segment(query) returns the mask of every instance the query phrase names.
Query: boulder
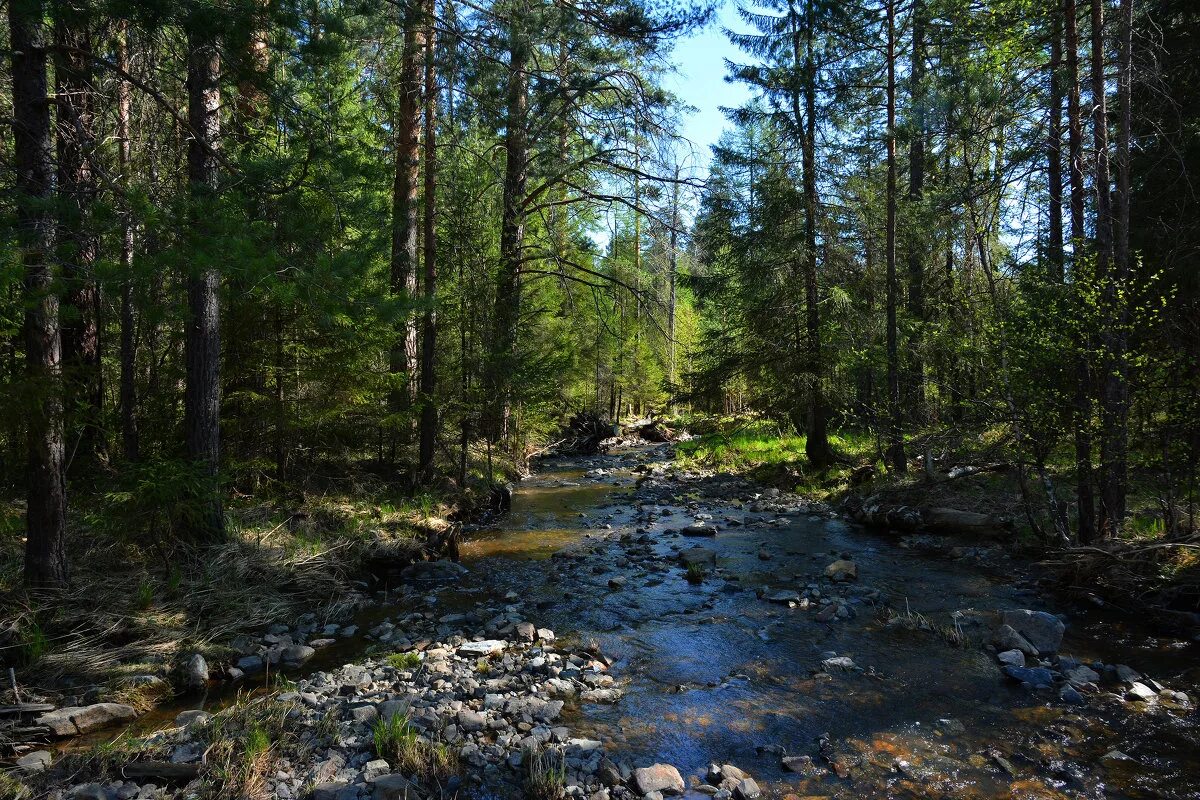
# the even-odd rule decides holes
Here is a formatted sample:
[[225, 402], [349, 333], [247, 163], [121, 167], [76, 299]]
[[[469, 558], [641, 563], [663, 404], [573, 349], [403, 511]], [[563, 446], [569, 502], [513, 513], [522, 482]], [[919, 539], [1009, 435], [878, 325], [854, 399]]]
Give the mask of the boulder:
[[686, 785], [678, 770], [672, 765], [658, 763], [648, 767], [635, 769], [633, 775], [635, 785], [639, 793], [643, 795], [653, 792], [660, 792], [665, 795], [681, 794], [685, 791]]
[[1012, 679], [1027, 684], [1034, 689], [1052, 688], [1054, 681], [1054, 675], [1049, 669], [1021, 667], [1007, 665], [1003, 667], [1004, 673]]
[[16, 760], [16, 766], [22, 772], [28, 775], [34, 775], [45, 771], [50, 765], [52, 761], [52, 756], [50, 752], [46, 750], [38, 750], [29, 753]]
[[176, 727], [188, 727], [194, 724], [201, 724], [206, 722], [213, 716], [208, 712], [197, 709], [181, 711], [175, 718], [174, 723]]
[[207, 663], [203, 656], [198, 653], [192, 653], [183, 663], [181, 670], [181, 676], [184, 687], [191, 691], [203, 691], [209, 679], [209, 671]]
[[716, 562], [716, 553], [711, 549], [699, 546], [695, 546], [680, 552], [678, 558], [680, 563], [685, 569], [694, 566], [714, 566]]
[[35, 723], [49, 728], [54, 735], [62, 737], [76, 735], [117, 723], [130, 721], [136, 718], [137, 712], [131, 706], [115, 703], [100, 703], [84, 707], [67, 707], [54, 710], [36, 718]]
[[1019, 667], [1025, 667], [1025, 657], [1023, 652], [1016, 648], [1000, 652], [997, 656], [998, 660], [1003, 664]]
[[1046, 612], [1029, 610], [1003, 611], [1001, 619], [1002, 623], [1011, 627], [1043, 655], [1049, 655], [1057, 652], [1061, 644], [1065, 630], [1065, 624], [1055, 616]]
[[283, 649], [280, 656], [281, 661], [286, 665], [294, 667], [301, 665], [314, 656], [315, 650], [313, 647], [305, 645], [291, 645]]
[[857, 567], [855, 563], [848, 560], [840, 559], [835, 561], [827, 566], [824, 573], [826, 577], [835, 582], [842, 582], [857, 579]]
[[992, 643], [1001, 651], [1017, 650], [1025, 655], [1037, 657], [1040, 653], [1037, 648], [1009, 625], [1002, 624], [993, 632]]
[[753, 778], [745, 777], [738, 781], [734, 789], [734, 796], [739, 800], [754, 800], [761, 796], [761, 790]]
[[713, 525], [709, 524], [695, 524], [684, 527], [680, 532], [683, 536], [694, 537], [709, 537], [716, 536], [718, 532], [717, 528]]
[[1098, 683], [1100, 679], [1100, 675], [1095, 671], [1086, 665], [1080, 665], [1066, 671], [1064, 675], [1070, 684], [1077, 687], [1092, 683]]

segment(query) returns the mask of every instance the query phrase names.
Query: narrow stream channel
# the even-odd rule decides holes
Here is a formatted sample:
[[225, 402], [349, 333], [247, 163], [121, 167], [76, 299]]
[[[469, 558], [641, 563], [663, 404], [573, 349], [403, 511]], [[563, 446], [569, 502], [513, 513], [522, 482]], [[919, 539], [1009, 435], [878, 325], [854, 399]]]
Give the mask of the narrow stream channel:
[[[610, 751], [638, 765], [669, 762], [684, 774], [702, 776], [709, 763], [733, 764], [753, 775], [769, 796], [882, 797], [1021, 797], [1200, 798], [1200, 738], [1190, 708], [1107, 700], [1093, 691], [1084, 706], [1062, 704], [1055, 693], [1034, 693], [1004, 678], [993, 654], [980, 646], [987, 632], [970, 624], [980, 611], [1046, 607], [1019, 565], [992, 551], [982, 564], [923, 553], [836, 519], [764, 509], [747, 486], [708, 493], [702, 481], [672, 483], [662, 476], [654, 503], [636, 489], [637, 478], [668, 465], [665, 447], [645, 447], [602, 456], [552, 461], [517, 489], [511, 513], [493, 528], [469, 532], [461, 554], [468, 572], [455, 582], [408, 590], [395, 602], [365, 611], [359, 626], [415, 607], [445, 615], [503, 602], [518, 606], [527, 619], [581, 642], [592, 642], [613, 659], [612, 674], [624, 684], [625, 694], [616, 704], [582, 704], [568, 710], [573, 735], [602, 739]], [[1124, 663], [1195, 699], [1199, 658], [1196, 645], [1138, 635], [1135, 621], [1071, 615], [1062, 652], [1083, 662]], [[765, 601], [763, 589], [835, 593], [844, 598], [851, 618], [819, 623], [814, 610]], [[698, 543], [715, 551], [717, 568], [699, 583], [689, 583], [676, 554]], [[359, 636], [320, 652], [305, 672], [353, 661], [371, 642]], [[858, 581], [834, 587], [824, 576], [825, 566], [840, 557], [857, 564]], [[920, 619], [950, 631], [960, 610], [960, 627], [975, 643], [957, 647], [941, 632], [919, 629]], [[720, 534], [697, 541], [676, 533], [706, 514]], [[161, 725], [181, 709], [177, 705], [139, 722], [139, 729]], [[783, 770], [781, 756], [812, 756], [798, 773]], [[825, 669], [822, 660], [847, 655], [859, 669]], [[210, 709], [228, 702], [228, 695], [212, 695], [202, 703]]]

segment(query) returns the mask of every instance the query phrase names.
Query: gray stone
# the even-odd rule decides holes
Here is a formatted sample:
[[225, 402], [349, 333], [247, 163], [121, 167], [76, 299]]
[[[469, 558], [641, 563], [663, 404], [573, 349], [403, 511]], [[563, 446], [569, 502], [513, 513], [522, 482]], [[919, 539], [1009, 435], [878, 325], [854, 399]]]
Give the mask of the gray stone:
[[364, 724], [374, 722], [378, 717], [378, 709], [373, 705], [365, 704], [352, 707], [349, 710], [349, 716], [355, 723]]
[[1118, 664], [1114, 667], [1118, 681], [1130, 683], [1139, 681], [1143, 678], [1140, 673], [1128, 666], [1123, 664]]
[[72, 800], [112, 800], [111, 796], [105, 788], [97, 783], [89, 783], [75, 786], [70, 791], [68, 795]]
[[457, 648], [457, 653], [460, 657], [469, 658], [476, 658], [488, 656], [502, 651], [507, 648], [507, 643], [501, 640], [485, 640], [481, 641], [464, 643]]
[[1019, 667], [1025, 667], [1025, 654], [1019, 649], [1014, 648], [1000, 652], [997, 656], [998, 660], [1003, 664]]
[[470, 733], [483, 730], [486, 726], [487, 722], [484, 716], [478, 712], [467, 710], [462, 710], [457, 712], [456, 719], [458, 726], [462, 731]]
[[343, 789], [347, 788], [349, 784], [342, 782], [324, 782], [313, 787], [311, 794], [311, 800], [336, 800], [339, 794]]
[[[401, 571], [401, 576], [408, 579], [419, 580], [451, 580], [459, 578], [468, 571], [464, 566], [451, 561], [442, 560], [438, 561], [425, 561], [413, 563]], [[352, 634], [343, 632], [345, 636]]]
[[671, 765], [658, 763], [651, 766], [634, 770], [633, 775], [635, 785], [639, 793], [643, 795], [656, 791], [665, 794], [682, 794], [686, 788], [686, 784], [677, 769]]
[[716, 553], [711, 549], [699, 546], [695, 546], [680, 552], [678, 558], [680, 563], [685, 569], [694, 566], [714, 566], [716, 562]]
[[1070, 684], [1077, 687], [1092, 683], [1098, 683], [1100, 679], [1100, 675], [1095, 671], [1086, 665], [1080, 665], [1065, 671], [1064, 676]]
[[1013, 628], [1006, 624], [1001, 624], [993, 633], [992, 642], [1000, 651], [1017, 650], [1028, 656], [1039, 656], [1038, 649]]
[[50, 765], [52, 761], [52, 756], [50, 752], [46, 750], [37, 750], [24, 755], [15, 762], [17, 767], [23, 772], [28, 775], [32, 775], [40, 773], [47, 769]]
[[290, 666], [298, 666], [310, 659], [315, 655], [315, 648], [305, 645], [291, 645], [283, 649], [281, 653], [281, 659], [284, 664]]
[[849, 560], [839, 559], [828, 565], [825, 569], [824, 573], [826, 577], [835, 582], [843, 582], [857, 579], [857, 567], [855, 563]]
[[733, 791], [735, 797], [741, 800], [754, 800], [761, 796], [761, 790], [753, 778], [746, 777], [739, 780]]
[[1133, 682], [1128, 689], [1127, 696], [1132, 699], [1144, 701], [1149, 701], [1157, 697], [1157, 693], [1151, 688], [1140, 682]]
[[401, 774], [389, 774], [376, 777], [372, 782], [372, 800], [406, 800], [423, 796], [420, 787], [410, 781]]
[[1076, 705], [1082, 705], [1086, 703], [1083, 697], [1075, 687], [1071, 685], [1066, 685], [1060, 691], [1059, 696], [1060, 700], [1066, 703]]
[[1002, 668], [1007, 676], [1019, 682], [1026, 683], [1031, 687], [1036, 689], [1053, 687], [1054, 675], [1048, 668], [1030, 668], [1007, 665]]
[[180, 712], [175, 718], [174, 723], [176, 727], [188, 727], [194, 724], [207, 722], [213, 715], [205, 711], [197, 709], [191, 709]]
[[857, 666], [849, 656], [835, 656], [837, 657], [828, 658], [822, 661], [822, 666], [826, 671], [839, 670], [847, 671], [852, 670]]
[[1046, 612], [1029, 610], [1014, 610], [1002, 612], [1001, 622], [1011, 627], [1025, 639], [1043, 655], [1048, 655], [1057, 652], [1062, 642], [1065, 626], [1063, 622], [1055, 616]]
[[531, 622], [522, 622], [517, 624], [515, 629], [519, 639], [525, 642], [531, 643], [537, 641], [537, 629]]
[[260, 656], [254, 655], [249, 655], [238, 659], [235, 667], [245, 674], [254, 674], [264, 669], [264, 661]]
[[36, 718], [35, 724], [47, 726], [55, 736], [74, 736], [109, 725], [134, 720], [137, 715], [135, 709], [127, 705], [115, 703], [100, 703], [84, 707], [67, 707], [54, 710]]
[[694, 537], [709, 537], [716, 536], [718, 532], [717, 528], [713, 525], [701, 524], [694, 524], [683, 528], [680, 532], [683, 536]]
[[182, 669], [182, 678], [184, 686], [191, 691], [200, 691], [204, 689], [209, 679], [209, 671], [207, 663], [201, 654], [193, 653], [184, 661]]

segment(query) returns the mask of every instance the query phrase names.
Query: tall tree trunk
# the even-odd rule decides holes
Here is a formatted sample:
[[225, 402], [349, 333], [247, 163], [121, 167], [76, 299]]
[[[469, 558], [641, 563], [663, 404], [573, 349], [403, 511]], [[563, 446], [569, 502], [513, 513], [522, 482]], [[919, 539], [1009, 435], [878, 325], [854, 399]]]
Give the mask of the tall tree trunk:
[[493, 407], [488, 425], [490, 438], [497, 440], [507, 435], [512, 403], [511, 374], [516, 365], [517, 333], [521, 301], [521, 280], [524, 252], [525, 201], [528, 164], [527, 121], [530, 43], [515, 14], [510, 24], [509, 61], [505, 131], [506, 166], [503, 187], [499, 271], [494, 319], [495, 327], [489, 380]]
[[[405, 304], [417, 295], [419, 208], [419, 157], [424, 41], [424, 15], [420, 0], [405, 0], [402, 23], [404, 30], [399, 82], [399, 100], [396, 123], [395, 171], [394, 175], [391, 260], [391, 290], [393, 298]], [[406, 307], [390, 353], [389, 368], [393, 385], [389, 398], [389, 412], [400, 419], [393, 425], [392, 460], [395, 461], [397, 444], [408, 444], [412, 425], [407, 417], [413, 402], [416, 374], [417, 330], [414, 317]]]
[[78, 437], [73, 450], [82, 467], [91, 466], [102, 451], [102, 413], [103, 391], [100, 366], [100, 296], [94, 272], [100, 243], [90, 220], [97, 189], [93, 160], [95, 151], [93, 70], [91, 56], [91, 14], [87, 0], [55, 4], [55, 37], [59, 55], [56, 60], [58, 185], [65, 202], [60, 249], [67, 311], [62, 327], [62, 345], [67, 409], [73, 438]]
[[63, 410], [60, 382], [61, 350], [58, 297], [55, 293], [53, 258], [56, 228], [49, 207], [55, 190], [47, 73], [44, 9], [41, 0], [10, 0], [8, 7], [11, 48], [14, 159], [18, 234], [24, 271], [26, 376], [37, 398], [27, 418], [28, 474], [24, 582], [33, 587], [65, 586], [68, 577], [65, 538], [66, 501], [64, 475]]
[[435, 395], [436, 319], [435, 307], [437, 272], [436, 268], [437, 248], [436, 225], [436, 173], [437, 163], [436, 140], [438, 98], [436, 67], [436, 0], [426, 0], [426, 21], [427, 27], [424, 84], [425, 97], [424, 202], [424, 293], [426, 305], [423, 321], [420, 378], [421, 405], [419, 443], [419, 472], [422, 480], [429, 481], [433, 475], [438, 417]]
[[910, 215], [907, 255], [908, 289], [908, 305], [912, 323], [909, 359], [911, 401], [909, 405], [916, 420], [924, 423], [927, 417], [925, 379], [925, 367], [922, 354], [925, 319], [925, 249], [922, 224], [912, 224], [923, 219], [922, 205], [925, 175], [926, 126], [925, 59], [925, 6], [923, 0], [915, 0], [912, 11], [911, 96], [913, 129], [910, 134], [908, 204]]
[[1063, 223], [1062, 124], [1062, 109], [1064, 76], [1062, 72], [1062, 45], [1063, 27], [1061, 6], [1055, 9], [1053, 0], [1050, 12], [1049, 111], [1049, 125], [1047, 145], [1047, 176], [1049, 201], [1047, 258], [1051, 280], [1061, 284], [1065, 280]]
[[[184, 421], [186, 453], [210, 485], [205, 487], [197, 508], [187, 521], [188, 533], [194, 541], [213, 542], [225, 539], [224, 515], [216, 480], [220, 461], [220, 327], [219, 272], [210, 262], [192, 267], [187, 280], [188, 313], [185, 341], [185, 378]], [[194, 26], [207, 24], [201, 19], [189, 25], [187, 70], [189, 139], [187, 154], [190, 188], [196, 212], [202, 215], [218, 194], [218, 159], [216, 154], [220, 133], [219, 51], [213, 35]], [[198, 236], [204, 236], [204, 216], [192, 220]]]
[[[1085, 197], [1079, 65], [1078, 8], [1075, 0], [1063, 0], [1064, 43], [1068, 100], [1067, 116], [1070, 183], [1070, 205], [1073, 283], [1082, 288], [1089, 282], [1088, 260], [1084, 253], [1087, 236], [1085, 225]], [[1076, 466], [1078, 537], [1084, 543], [1094, 540], [1096, 528], [1093, 483], [1091, 427], [1091, 392], [1090, 342], [1086, 331], [1080, 330], [1077, 343], [1076, 380], [1074, 399], [1074, 437]]]
[[[122, 446], [125, 459], [136, 462], [139, 457], [139, 443], [137, 418], [136, 369], [136, 319], [134, 303], [134, 277], [133, 273], [135, 238], [134, 219], [128, 197], [131, 174], [131, 141], [130, 124], [132, 92], [130, 83], [122, 78], [117, 83], [117, 130], [120, 183], [125, 195], [121, 202], [122, 234], [120, 257], [122, 276], [121, 282], [119, 399]], [[122, 19], [118, 24], [116, 44], [116, 59], [118, 68], [124, 73], [129, 73], [128, 46], [128, 23]]]
[[677, 363], [676, 338], [677, 270], [678, 229], [680, 224], [679, 209], [679, 194], [680, 168], [676, 162], [673, 172], [671, 211], [668, 247], [668, 318], [667, 322], [668, 368], [668, 409], [674, 411], [676, 400]]
[[1129, 234], [1130, 202], [1130, 168], [1132, 49], [1132, 0], [1120, 0], [1118, 27], [1118, 65], [1117, 84], [1119, 117], [1116, 134], [1116, 188], [1113, 213], [1113, 265], [1103, 281], [1102, 296], [1104, 308], [1104, 353], [1105, 365], [1101, 396], [1103, 435], [1101, 442], [1101, 467], [1103, 479], [1101, 490], [1102, 526], [1109, 535], [1116, 536], [1121, 533], [1126, 509], [1128, 445], [1128, 304], [1127, 300], [1130, 269]]
[[886, 0], [887, 28], [887, 83], [886, 92], [887, 114], [886, 146], [887, 152], [886, 219], [886, 332], [888, 403], [888, 460], [894, 472], [903, 473], [907, 467], [902, 436], [897, 325], [897, 301], [899, 292], [896, 265], [896, 216], [897, 194], [896, 137], [896, 88], [895, 67], [896, 55], [895, 0]]
[[827, 431], [828, 411], [823, 389], [824, 368], [821, 338], [818, 287], [816, 225], [819, 207], [816, 178], [816, 117], [817, 71], [814, 53], [814, 0], [805, 0], [805, 42], [803, 62], [804, 125], [802, 155], [802, 177], [805, 211], [804, 231], [805, 253], [804, 277], [805, 287], [807, 356], [810, 382], [805, 451], [808, 462], [818, 469], [826, 468], [832, 460]]
[[[1112, 283], [1113, 224], [1107, 104], [1104, 0], [1091, 0], [1091, 54], [1092, 117], [1095, 170], [1095, 192], [1096, 270], [1102, 289], [1102, 318], [1117, 298], [1110, 296]], [[1110, 484], [1110, 474], [1114, 467], [1111, 434], [1103, 428], [1108, 424], [1107, 389], [1109, 380], [1106, 373], [1102, 378], [1102, 417], [1103, 421], [1100, 446], [1100, 482], [1102, 489], [1100, 498], [1099, 535], [1105, 538], [1119, 533], [1123, 515], [1123, 508], [1108, 505], [1112, 499], [1102, 490]], [[1102, 352], [1100, 358], [1105, 374], [1113, 365], [1112, 343], [1105, 330], [1101, 335]]]

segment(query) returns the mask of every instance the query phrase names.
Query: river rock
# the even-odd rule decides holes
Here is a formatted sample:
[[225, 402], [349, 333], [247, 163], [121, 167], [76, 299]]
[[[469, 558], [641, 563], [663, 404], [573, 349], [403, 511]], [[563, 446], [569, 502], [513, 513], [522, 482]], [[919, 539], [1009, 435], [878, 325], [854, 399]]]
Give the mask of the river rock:
[[457, 649], [457, 653], [460, 657], [469, 658], [476, 658], [485, 657], [503, 651], [507, 646], [507, 642], [500, 640], [481, 640], [483, 641], [469, 642], [460, 645]]
[[686, 784], [677, 769], [671, 765], [659, 763], [649, 767], [634, 769], [633, 776], [635, 785], [639, 793], [643, 795], [653, 792], [660, 792], [665, 795], [683, 794]]
[[1114, 667], [1117, 680], [1122, 682], [1131, 683], [1139, 681], [1143, 678], [1140, 673], [1128, 666], [1123, 664], [1118, 664]]
[[711, 549], [699, 546], [696, 546], [680, 552], [678, 557], [679, 561], [684, 568], [689, 568], [694, 565], [701, 566], [713, 566], [716, 562], [716, 553]]
[[533, 623], [527, 622], [521, 622], [516, 625], [515, 629], [518, 639], [531, 644], [537, 640], [537, 628]]
[[469, 733], [481, 731], [487, 726], [487, 720], [483, 715], [477, 712], [468, 710], [460, 710], [456, 716], [456, 721], [460, 730]]
[[1005, 650], [997, 654], [998, 660], [1003, 664], [1019, 667], [1025, 667], [1025, 654], [1019, 649], [1013, 649]]
[[16, 765], [18, 769], [28, 775], [34, 775], [45, 771], [50, 765], [52, 761], [52, 757], [50, 752], [46, 750], [38, 750], [27, 754], [16, 760]]
[[835, 561], [827, 566], [824, 573], [826, 577], [835, 582], [843, 582], [857, 579], [857, 565], [852, 561], [840, 559]]
[[203, 656], [198, 653], [193, 653], [184, 661], [182, 669], [182, 680], [185, 687], [193, 692], [203, 690], [209, 679], [209, 671], [207, 663]]
[[206, 722], [213, 716], [208, 712], [197, 709], [191, 709], [180, 712], [175, 718], [174, 723], [176, 727], [188, 727], [194, 724], [201, 724]]
[[735, 797], [739, 800], [754, 800], [761, 796], [761, 791], [754, 778], [746, 777], [738, 781], [733, 791]]
[[716, 526], [709, 524], [694, 524], [683, 528], [680, 532], [683, 536], [696, 537], [709, 537], [716, 536], [718, 532]]
[[69, 792], [68, 797], [72, 800], [112, 800], [112, 796], [103, 786], [98, 783], [89, 783], [75, 786]]
[[1127, 696], [1131, 699], [1146, 701], [1150, 701], [1158, 696], [1153, 689], [1140, 682], [1132, 682], [1128, 689]]
[[1049, 655], [1057, 652], [1061, 644], [1065, 630], [1065, 624], [1055, 616], [1046, 612], [1029, 610], [1003, 611], [1001, 619], [1002, 623], [1011, 627], [1043, 655]]
[[62, 737], [77, 735], [109, 725], [136, 719], [137, 713], [131, 706], [115, 703], [99, 703], [90, 706], [60, 708], [37, 717], [35, 723], [49, 728], [54, 735]]
[[1002, 651], [1016, 650], [1028, 656], [1039, 656], [1039, 650], [1013, 628], [1006, 624], [1002, 624], [993, 632], [992, 644]]
[[1100, 679], [1100, 675], [1095, 671], [1086, 665], [1080, 665], [1065, 671], [1064, 676], [1071, 685], [1076, 686], [1082, 686], [1091, 683], [1098, 683]]
[[281, 660], [285, 665], [293, 667], [301, 665], [313, 657], [315, 653], [315, 648], [305, 645], [291, 645], [283, 649], [281, 653]]
[[1035, 668], [1021, 667], [1006, 665], [1002, 668], [1006, 675], [1014, 680], [1028, 684], [1031, 688], [1040, 689], [1053, 687], [1054, 675], [1049, 669], [1039, 667]]
[[821, 662], [822, 666], [826, 671], [841, 670], [846, 671], [855, 669], [855, 663], [849, 656], [837, 656], [825, 659]]

